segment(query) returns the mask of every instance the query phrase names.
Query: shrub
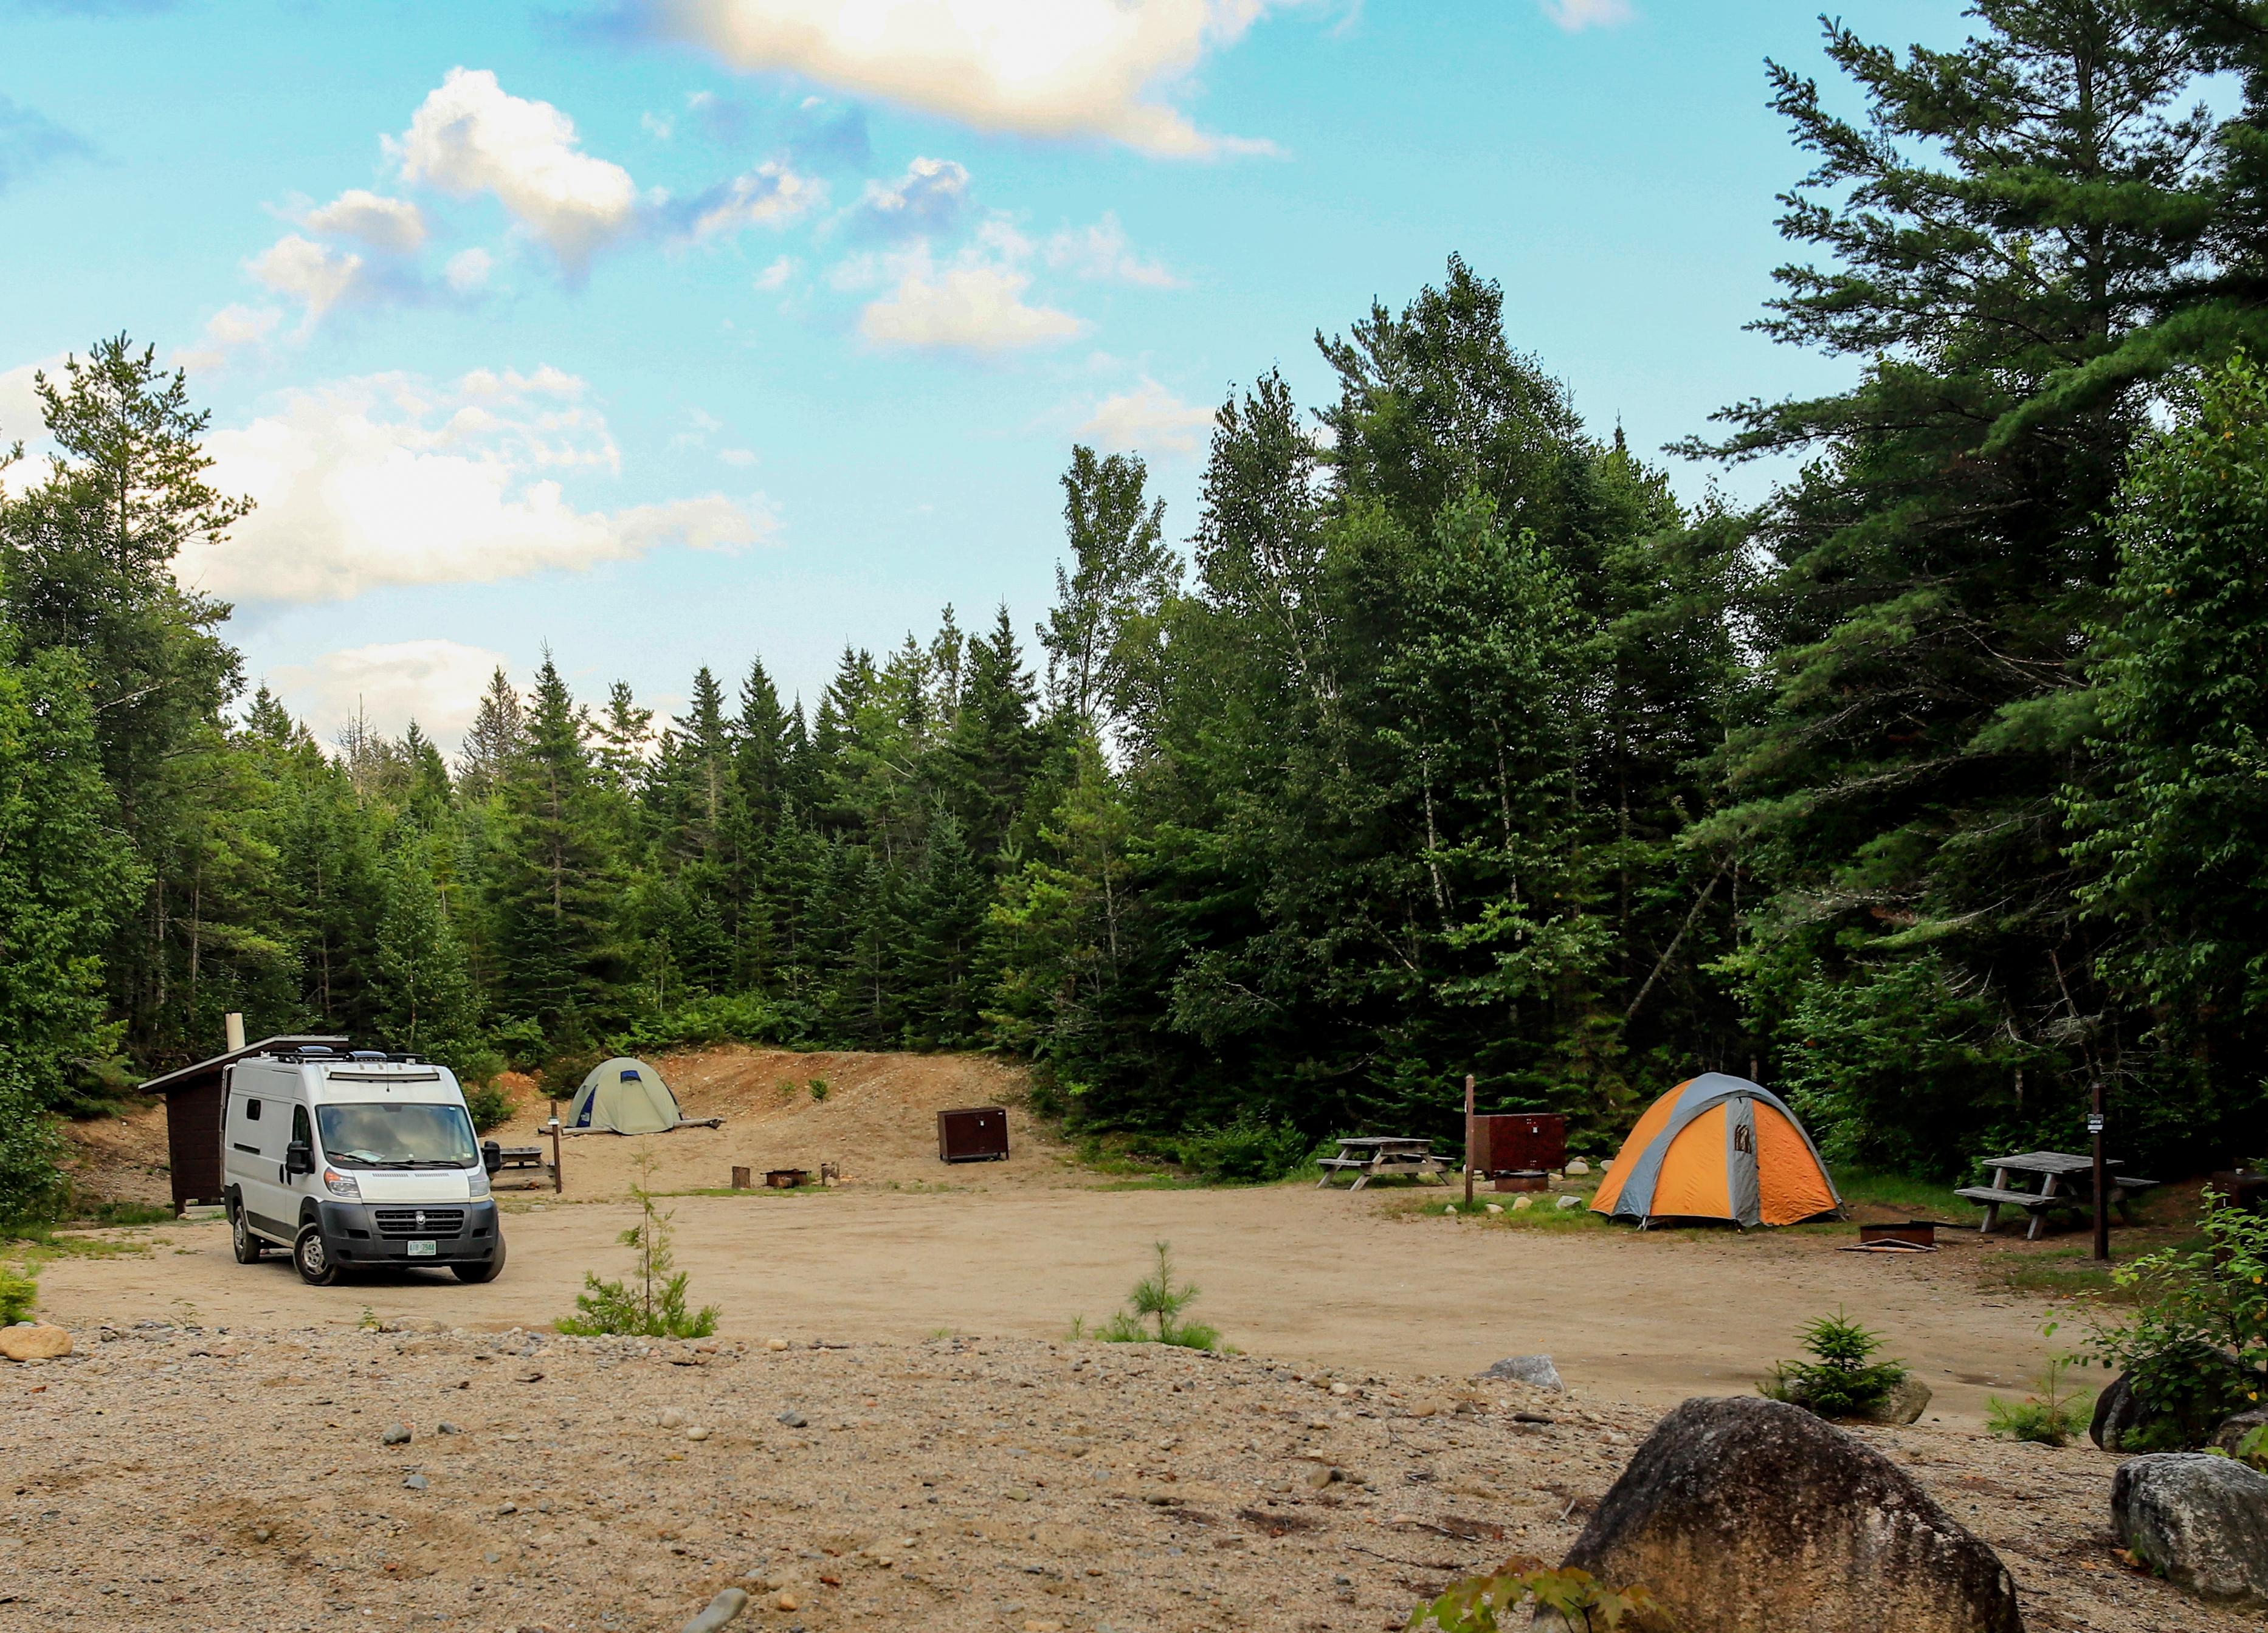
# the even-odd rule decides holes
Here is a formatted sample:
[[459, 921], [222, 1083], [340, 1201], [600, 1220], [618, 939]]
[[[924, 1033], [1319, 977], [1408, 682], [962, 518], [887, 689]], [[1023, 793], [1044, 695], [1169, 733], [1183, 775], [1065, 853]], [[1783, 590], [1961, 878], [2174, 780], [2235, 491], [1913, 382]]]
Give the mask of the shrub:
[[1859, 1416], [1879, 1405], [1906, 1375], [1907, 1369], [1897, 1361], [1875, 1362], [1872, 1358], [1882, 1348], [1881, 1337], [1838, 1312], [1814, 1321], [1804, 1331], [1804, 1346], [1815, 1358], [1812, 1362], [1776, 1363], [1771, 1376], [1758, 1385], [1760, 1393], [1830, 1418]]
[[828, 1098], [831, 1091], [829, 1083], [824, 1078], [814, 1078], [809, 1080], [807, 1086], [812, 1100], [815, 1102], [824, 1102]]
[[2036, 1383], [2034, 1394], [2014, 1404], [1992, 1396], [1988, 1401], [1987, 1427], [1995, 1437], [2057, 1446], [2066, 1445], [2079, 1431], [2082, 1410], [2078, 1392], [2066, 1387], [2064, 1375], [2071, 1365], [2069, 1357], [2059, 1357], [2049, 1362]]
[[1612, 1589], [1579, 1568], [1547, 1568], [1539, 1558], [1516, 1558], [1507, 1561], [1495, 1574], [1454, 1583], [1437, 1599], [1417, 1607], [1406, 1625], [1413, 1632], [1431, 1627], [1443, 1633], [1489, 1633], [1528, 1625], [1530, 1617], [1556, 1612], [1558, 1624], [1579, 1633], [1605, 1633], [1628, 1626], [1631, 1629], [1665, 1627], [1659, 1601], [1641, 1585]]
[[2237, 1459], [2264, 1472], [2268, 1472], [2268, 1423], [2253, 1429], [2239, 1439], [2234, 1453]]
[[585, 1291], [575, 1298], [578, 1313], [556, 1323], [558, 1332], [577, 1335], [621, 1335], [651, 1337], [698, 1338], [715, 1333], [718, 1307], [707, 1306], [696, 1312], [688, 1310], [688, 1272], [674, 1270], [668, 1214], [659, 1210], [648, 1186], [652, 1161], [649, 1156], [639, 1162], [639, 1181], [631, 1188], [641, 1210], [639, 1221], [622, 1232], [618, 1242], [637, 1251], [637, 1262], [631, 1276], [624, 1281], [604, 1281], [586, 1271]]
[[1200, 1126], [1185, 1132], [1174, 1143], [1173, 1154], [1181, 1166], [1212, 1182], [1265, 1183], [1283, 1179], [1305, 1165], [1311, 1152], [1311, 1143], [1294, 1127], [1271, 1122], [1248, 1111], [1226, 1124]]
[[30, 1275], [5, 1265], [0, 1265], [0, 1326], [12, 1325], [31, 1317], [35, 1307], [37, 1292], [36, 1280]]
[[63, 1142], [54, 1118], [30, 1091], [5, 1073], [5, 1056], [0, 1054], [0, 1225], [28, 1224], [51, 1217], [63, 1199], [64, 1185], [60, 1166]]
[[483, 1135], [508, 1122], [512, 1117], [514, 1108], [511, 1097], [499, 1086], [492, 1083], [483, 1083], [467, 1092], [466, 1101], [476, 1132]]
[[634, 1054], [651, 1049], [731, 1041], [780, 1041], [792, 1031], [777, 1008], [760, 994], [706, 995], [684, 1001], [665, 1014], [637, 1022], [617, 1040], [622, 1052]]
[[1160, 1342], [1178, 1347], [1211, 1350], [1221, 1348], [1219, 1332], [1206, 1323], [1182, 1320], [1182, 1313], [1199, 1297], [1199, 1289], [1192, 1284], [1174, 1284], [1169, 1242], [1160, 1241], [1152, 1245], [1157, 1262], [1152, 1272], [1136, 1284], [1130, 1295], [1128, 1306], [1090, 1334], [1083, 1317], [1073, 1323], [1073, 1338], [1093, 1337], [1109, 1342]]
[[2139, 1427], [2122, 1438], [2122, 1451], [2165, 1451], [2203, 1445], [2225, 1417], [2258, 1403], [2268, 1385], [2268, 1217], [2216, 1203], [2223, 1200], [2208, 1190], [2204, 1245], [2194, 1249], [2168, 1248], [2137, 1260], [2115, 1272], [2115, 1281], [2136, 1298], [2136, 1313], [2122, 1325], [2098, 1330], [2093, 1352], [2108, 1366], [2124, 1371], [2141, 1415]]
[[539, 1076], [540, 1086], [548, 1099], [554, 1101], [571, 1100], [591, 1071], [600, 1063], [603, 1057], [593, 1052], [578, 1051], [555, 1057], [544, 1066]]

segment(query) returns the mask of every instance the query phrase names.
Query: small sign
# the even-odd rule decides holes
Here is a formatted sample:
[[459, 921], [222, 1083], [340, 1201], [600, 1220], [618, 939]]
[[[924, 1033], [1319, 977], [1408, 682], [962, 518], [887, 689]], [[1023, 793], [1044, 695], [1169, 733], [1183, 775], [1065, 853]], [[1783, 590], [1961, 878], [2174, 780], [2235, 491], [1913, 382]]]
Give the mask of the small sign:
[[2090, 1135], [2098, 1136], [2104, 1132], [2106, 1118], [2101, 1114], [2091, 1114], [2088, 1118], [2088, 1131]]
[[437, 1241], [427, 1239], [412, 1239], [407, 1245], [408, 1255], [413, 1257], [437, 1257], [438, 1246]]

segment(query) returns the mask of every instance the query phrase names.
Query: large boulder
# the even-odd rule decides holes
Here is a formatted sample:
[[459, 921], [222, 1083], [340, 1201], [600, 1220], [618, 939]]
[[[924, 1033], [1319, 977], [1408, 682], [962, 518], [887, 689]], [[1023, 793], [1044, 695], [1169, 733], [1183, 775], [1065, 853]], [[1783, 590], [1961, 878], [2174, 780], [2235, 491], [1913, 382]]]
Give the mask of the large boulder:
[[1914, 1481], [1875, 1451], [1802, 1409], [1770, 1400], [1691, 1399], [1661, 1421], [1606, 1496], [1565, 1562], [1617, 1587], [1643, 1583], [1654, 1594], [1680, 1633], [2022, 1633], [2014, 1580], [1992, 1548], [1949, 1518]]
[[2113, 1530], [2124, 1547], [2176, 1585], [2201, 1597], [2268, 1610], [2268, 1476], [2225, 1457], [2206, 1453], [2169, 1453], [2135, 1457], [2121, 1464], [2114, 1478], [2111, 1499]]
[[2213, 1433], [2212, 1445], [2232, 1456], [2238, 1456], [2240, 1445], [2253, 1432], [2268, 1425], [2268, 1404], [2232, 1416], [2225, 1420]]
[[2128, 1374], [2122, 1373], [2097, 1395], [2088, 1432], [2094, 1444], [2104, 1452], [2119, 1452], [2123, 1439], [2143, 1423], [2146, 1414], [2133, 1393]]
[[0, 1355], [17, 1362], [53, 1359], [69, 1356], [72, 1350], [72, 1339], [67, 1328], [47, 1323], [27, 1321], [0, 1328]]

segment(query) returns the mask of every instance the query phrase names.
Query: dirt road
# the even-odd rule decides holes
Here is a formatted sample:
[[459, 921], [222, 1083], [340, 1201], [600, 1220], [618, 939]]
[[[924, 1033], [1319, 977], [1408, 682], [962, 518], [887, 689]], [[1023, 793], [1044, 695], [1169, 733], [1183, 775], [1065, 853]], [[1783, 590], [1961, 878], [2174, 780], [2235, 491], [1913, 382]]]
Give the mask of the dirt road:
[[[852, 1192], [674, 1199], [677, 1255], [698, 1300], [720, 1306], [726, 1335], [911, 1342], [939, 1331], [1058, 1338], [1077, 1314], [1100, 1320], [1118, 1307], [1155, 1240], [1166, 1239], [1204, 1296], [1196, 1311], [1255, 1356], [1354, 1368], [1469, 1373], [1506, 1355], [1548, 1351], [1571, 1382], [1603, 1395], [1664, 1406], [1693, 1394], [1742, 1392], [1776, 1359], [1793, 1355], [1801, 1325], [1838, 1306], [1875, 1327], [1938, 1394], [1931, 1416], [1950, 1424], [1980, 1426], [1988, 1394], [2019, 1392], [2046, 1356], [2038, 1304], [1978, 1294], [1960, 1244], [1929, 1260], [1842, 1254], [1820, 1237], [1529, 1232], [1396, 1216], [1377, 1197], [1297, 1187], [1226, 1191]], [[623, 1203], [550, 1204], [509, 1217], [510, 1269], [497, 1284], [469, 1288], [434, 1273], [310, 1290], [278, 1258], [254, 1269], [235, 1265], [218, 1225], [163, 1226], [144, 1232], [151, 1256], [55, 1262], [41, 1276], [42, 1303], [68, 1326], [175, 1318], [191, 1308], [206, 1322], [263, 1328], [352, 1321], [364, 1305], [379, 1316], [539, 1326], [568, 1313], [585, 1269], [618, 1276], [629, 1257], [612, 1239], [632, 1216]]]

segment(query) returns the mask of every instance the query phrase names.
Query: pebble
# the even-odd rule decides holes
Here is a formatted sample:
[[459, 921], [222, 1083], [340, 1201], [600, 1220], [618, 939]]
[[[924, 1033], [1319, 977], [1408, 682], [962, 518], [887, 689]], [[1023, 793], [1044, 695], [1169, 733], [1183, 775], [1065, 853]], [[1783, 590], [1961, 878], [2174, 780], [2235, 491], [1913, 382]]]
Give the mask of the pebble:
[[784, 1425], [792, 1429], [799, 1429], [808, 1426], [808, 1418], [801, 1412], [790, 1409], [778, 1414], [777, 1421]]
[[437, 1424], [437, 1433], [445, 1436], [459, 1435], [463, 1433], [461, 1427], [452, 1422], [445, 1420]]
[[1524, 1211], [1533, 1207], [1533, 1197], [1523, 1195], [1516, 1197], [1512, 1206], [1513, 1211]]
[[793, 1612], [800, 1607], [800, 1601], [797, 1596], [792, 1593], [783, 1591], [776, 1596], [774, 1605], [776, 1609], [786, 1612]]
[[1485, 1211], [1491, 1216], [1502, 1214], [1505, 1210], [1501, 1204], [1491, 1203], [1484, 1204]]
[[663, 1409], [659, 1415], [659, 1425], [665, 1430], [673, 1430], [684, 1426], [685, 1419], [683, 1413], [677, 1408], [673, 1407]]
[[1344, 1478], [1344, 1471], [1334, 1466], [1318, 1464], [1310, 1469], [1305, 1478], [1306, 1484], [1314, 1489], [1320, 1490]]
[[1583, 1198], [1571, 1195], [1563, 1195], [1557, 1198], [1556, 1205], [1559, 1210], [1565, 1211], [1580, 1208], [1585, 1205]]
[[381, 1435], [381, 1444], [385, 1445], [397, 1445], [409, 1443], [412, 1438], [412, 1431], [406, 1423], [395, 1423], [384, 1431]]
[[420, 1474], [413, 1474], [405, 1479], [403, 1484], [406, 1489], [422, 1491], [429, 1489], [430, 1483], [426, 1476]]
[[1590, 1166], [1585, 1159], [1579, 1158], [1568, 1161], [1562, 1172], [1568, 1177], [1587, 1177], [1591, 1172]]
[[711, 1438], [711, 1431], [704, 1426], [693, 1426], [686, 1429], [685, 1437], [688, 1441], [702, 1442]]
[[780, 1352], [788, 1350], [791, 1347], [789, 1340], [779, 1337], [772, 1337], [766, 1342], [766, 1348], [769, 1351]]

